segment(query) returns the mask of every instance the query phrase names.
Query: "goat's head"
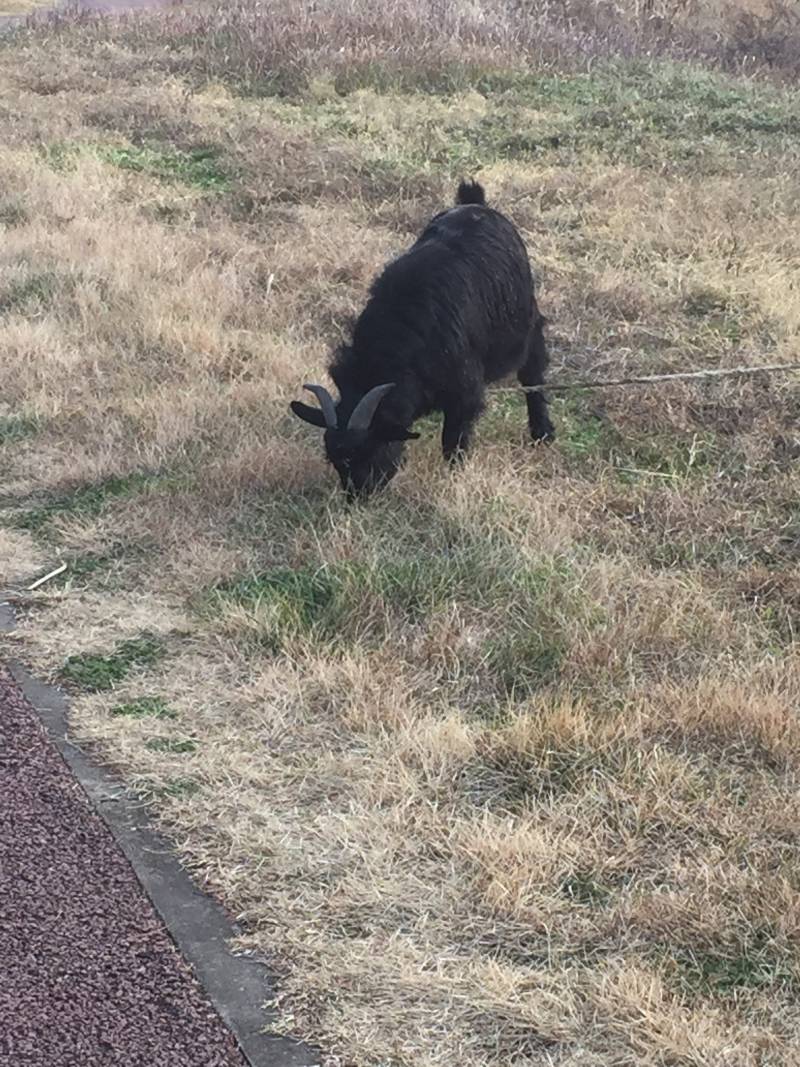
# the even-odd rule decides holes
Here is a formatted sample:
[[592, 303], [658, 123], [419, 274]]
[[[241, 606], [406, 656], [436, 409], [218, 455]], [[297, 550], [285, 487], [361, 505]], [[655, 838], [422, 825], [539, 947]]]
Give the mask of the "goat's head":
[[396, 383], [388, 383], [373, 388], [359, 399], [345, 423], [340, 425], [339, 408], [324, 386], [306, 384], [304, 388], [315, 395], [321, 406], [316, 408], [297, 401], [291, 403], [291, 410], [300, 419], [325, 430], [324, 441], [327, 458], [337, 471], [342, 485], [349, 497], [365, 496], [388, 483], [400, 467], [403, 441], [420, 437], [417, 433], [380, 421], [376, 424], [373, 418], [381, 401]]

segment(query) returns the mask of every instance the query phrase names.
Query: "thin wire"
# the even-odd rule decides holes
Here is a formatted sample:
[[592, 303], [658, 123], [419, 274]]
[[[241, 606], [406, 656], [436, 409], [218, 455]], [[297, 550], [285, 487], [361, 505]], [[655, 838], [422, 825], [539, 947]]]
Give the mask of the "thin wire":
[[[759, 366], [749, 366], [641, 376], [632, 376], [613, 379], [605, 379], [590, 381], [564, 382], [548, 382], [543, 384], [521, 387], [524, 392], [558, 391], [581, 389], [605, 388], [630, 385], [649, 384], [678, 380], [695, 380], [769, 373], [784, 373], [800, 371], [800, 363]], [[502, 387], [492, 392], [516, 392], [519, 388]]]

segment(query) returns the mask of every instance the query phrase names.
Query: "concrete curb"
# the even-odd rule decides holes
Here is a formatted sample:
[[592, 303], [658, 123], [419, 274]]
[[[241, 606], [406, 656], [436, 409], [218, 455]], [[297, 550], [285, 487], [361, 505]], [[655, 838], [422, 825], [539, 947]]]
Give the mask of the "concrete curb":
[[[241, 933], [220, 904], [195, 886], [166, 839], [154, 829], [144, 809], [107, 771], [92, 762], [83, 751], [68, 739], [67, 700], [58, 689], [35, 680], [21, 665], [13, 661], [8, 664], [11, 673], [42, 722], [51, 739], [119, 845], [178, 948], [191, 967], [221, 1018], [230, 1030], [251, 1067], [317, 1067], [322, 1057], [308, 1046], [285, 1037], [264, 1032], [264, 1028], [274, 1024], [277, 1017], [262, 1006], [274, 998], [275, 986], [266, 965], [254, 957], [232, 954], [227, 943]], [[11, 633], [15, 625], [14, 609], [0, 592], [0, 633]]]

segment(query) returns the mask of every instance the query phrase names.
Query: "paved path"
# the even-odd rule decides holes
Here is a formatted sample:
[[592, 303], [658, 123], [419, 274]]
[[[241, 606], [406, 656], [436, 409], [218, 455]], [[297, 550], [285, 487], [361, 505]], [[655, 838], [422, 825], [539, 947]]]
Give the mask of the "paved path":
[[0, 665], [0, 1067], [243, 1067], [244, 1059], [176, 949], [120, 849], [47, 736], [38, 718]]

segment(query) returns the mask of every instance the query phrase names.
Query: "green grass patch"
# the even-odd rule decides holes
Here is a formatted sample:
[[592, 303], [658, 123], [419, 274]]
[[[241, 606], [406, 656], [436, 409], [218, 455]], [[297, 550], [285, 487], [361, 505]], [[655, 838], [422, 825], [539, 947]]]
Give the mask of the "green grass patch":
[[[508, 442], [518, 439], [522, 435], [529, 437], [527, 409], [525, 395], [521, 389], [517, 391], [512, 387], [511, 391], [505, 392], [498, 390], [489, 393], [487, 408], [477, 424], [476, 431], [479, 438], [496, 442]], [[435, 422], [436, 431], [441, 432], [442, 420], [440, 415]]]
[[731, 302], [727, 294], [708, 286], [698, 286], [687, 295], [682, 304], [682, 310], [689, 316], [702, 319], [708, 316], [724, 313], [731, 309]]
[[336, 95], [345, 96], [365, 89], [388, 95], [421, 93], [433, 96], [445, 96], [474, 89], [486, 95], [508, 91], [527, 84], [530, 76], [524, 71], [495, 69], [476, 61], [462, 60], [429, 63], [419, 62], [413, 64], [389, 61], [383, 59], [352, 63], [337, 72], [331, 82]]
[[92, 156], [120, 169], [146, 175], [168, 183], [178, 183], [194, 187], [207, 192], [225, 192], [230, 186], [231, 177], [222, 164], [220, 150], [213, 146], [199, 146], [183, 149], [168, 145], [129, 145], [113, 146], [74, 142], [58, 142], [41, 147], [40, 153], [51, 168], [59, 172], [74, 170], [81, 156]]
[[177, 714], [162, 698], [145, 696], [111, 707], [109, 714], [114, 717], [141, 718], [151, 717], [162, 719], [175, 719]]
[[595, 66], [591, 72], [534, 76], [526, 81], [523, 91], [533, 101], [578, 109], [609, 108], [613, 110], [638, 110], [650, 114], [652, 123], [672, 134], [689, 124], [701, 133], [750, 131], [793, 135], [800, 132], [800, 116], [796, 107], [797, 91], [776, 90], [765, 84], [747, 83], [693, 64], [668, 61], [646, 62], [611, 61]]
[[99, 148], [95, 151], [99, 158], [121, 169], [143, 174], [168, 182], [177, 182], [210, 192], [224, 192], [230, 187], [230, 177], [221, 164], [219, 150], [212, 147], [199, 147], [187, 150], [164, 146], [129, 146], [114, 148]]
[[39, 431], [41, 422], [36, 418], [19, 415], [11, 415], [9, 416], [0, 416], [0, 446], [15, 443], [35, 435]]
[[[739, 167], [743, 150], [763, 155], [797, 153], [800, 128], [800, 94], [757, 85], [747, 85], [690, 65], [674, 63], [605, 63], [586, 73], [542, 75], [516, 71], [491, 74], [467, 68], [443, 72], [430, 82], [378, 62], [337, 74], [331, 91], [320, 93], [313, 84], [302, 100], [275, 102], [276, 111], [287, 121], [315, 127], [320, 133], [356, 140], [369, 160], [390, 164], [396, 174], [435, 173], [454, 177], [503, 160], [574, 165], [576, 155], [597, 157], [609, 162], [725, 173]], [[484, 96], [485, 106], [464, 105], [456, 95], [470, 90]]]
[[766, 151], [796, 151], [795, 139], [800, 131], [800, 114], [797, 93], [777, 91], [765, 86], [748, 85], [689, 64], [667, 63], [607, 63], [588, 73], [533, 78], [515, 101], [558, 115], [545, 130], [534, 114], [526, 123], [523, 116], [509, 136], [496, 127], [492, 136], [506, 137], [505, 149], [522, 158], [550, 150], [593, 151], [613, 162], [648, 164], [689, 162], [712, 170], [735, 158], [744, 147]]
[[[527, 697], [544, 685], [554, 681], [557, 677], [566, 652], [565, 646], [558, 631], [551, 633], [546, 616], [539, 610], [540, 619], [522, 620], [507, 627], [501, 635], [491, 640], [486, 647], [486, 665], [491, 676], [507, 696], [513, 699]], [[539, 600], [533, 603], [539, 608]]]
[[38, 151], [45, 163], [53, 170], [57, 172], [66, 172], [75, 170], [82, 149], [81, 145], [71, 142], [53, 142], [45, 145], [40, 145]]
[[592, 408], [592, 393], [576, 390], [566, 395], [553, 397], [550, 403], [557, 434], [557, 448], [571, 460], [579, 461], [587, 458], [609, 456], [619, 441], [619, 434], [609, 419]]
[[348, 614], [348, 595], [357, 583], [355, 566], [298, 569], [278, 568], [266, 573], [221, 585], [212, 593], [213, 611], [239, 606], [263, 618], [264, 628], [263, 640], [267, 646], [277, 651], [286, 638], [314, 632], [322, 639], [330, 639], [336, 636]]
[[102, 585], [108, 580], [114, 570], [125, 560], [141, 559], [146, 553], [145, 545], [126, 543], [112, 543], [105, 550], [63, 557], [63, 561], [67, 563], [67, 569], [53, 580], [54, 584], [60, 586], [77, 583], [86, 586], [91, 584]]
[[561, 883], [560, 888], [562, 893], [573, 903], [592, 906], [602, 906], [612, 897], [612, 889], [590, 872], [576, 872]]
[[190, 797], [197, 794], [200, 789], [200, 784], [194, 779], [186, 777], [180, 777], [173, 780], [164, 786], [158, 787], [153, 790], [153, 796], [163, 796], [174, 798]]
[[14, 201], [5, 201], [0, 203], [0, 225], [12, 228], [23, 224], [28, 221], [28, 215], [25, 209], [19, 204]]
[[165, 483], [165, 477], [146, 472], [136, 472], [126, 475], [114, 475], [94, 483], [80, 485], [70, 491], [53, 497], [38, 507], [21, 512], [13, 517], [12, 523], [15, 527], [33, 532], [41, 531], [55, 518], [68, 514], [92, 516], [100, 514], [112, 500], [136, 494]]
[[711, 430], [695, 434], [689, 439], [663, 433], [639, 439], [624, 438], [612, 452], [610, 458], [622, 480], [631, 481], [647, 475], [661, 475], [666, 478], [680, 480], [692, 476], [703, 476], [717, 467], [723, 458], [723, 451], [715, 434]]
[[800, 989], [800, 976], [795, 958], [789, 946], [781, 945], [780, 936], [770, 929], [757, 929], [751, 932], [743, 944], [703, 948], [670, 949], [667, 945], [663, 948], [666, 972], [674, 985], [691, 997], [713, 996], [730, 998], [741, 992], [751, 990], [782, 989], [796, 995]]
[[88, 692], [98, 692], [112, 689], [133, 669], [151, 666], [165, 655], [166, 649], [162, 638], [145, 631], [136, 637], [120, 642], [110, 654], [83, 653], [74, 655], [67, 659], [60, 673], [64, 681]]
[[691, 531], [685, 532], [670, 530], [665, 534], [659, 533], [644, 539], [646, 559], [651, 566], [657, 569], [673, 570], [680, 569], [688, 570], [701, 566], [730, 571], [751, 563], [758, 558], [758, 546], [743, 533], [719, 533], [713, 537], [693, 535]]
[[65, 580], [70, 579], [85, 579], [93, 576], [107, 569], [122, 557], [123, 549], [109, 551], [109, 553], [86, 553], [80, 556], [75, 556], [69, 560], [67, 569], [61, 577]]
[[688, 343], [704, 350], [727, 349], [739, 344], [746, 336], [758, 336], [760, 346], [767, 350], [775, 344], [771, 339], [772, 325], [761, 316], [756, 308], [750, 307], [744, 298], [734, 298], [711, 287], [699, 286], [690, 292], [682, 303], [682, 312], [690, 320], [691, 328]]
[[[526, 566], [503, 547], [487, 545], [483, 551], [479, 547], [445, 546], [424, 555], [393, 556], [388, 553], [373, 560], [291, 568], [283, 567], [218, 586], [205, 599], [203, 610], [211, 616], [242, 610], [255, 622], [262, 644], [276, 652], [293, 638], [306, 637], [327, 644], [378, 639], [394, 628], [427, 624], [431, 616], [455, 601], [487, 612], [513, 604], [515, 622], [508, 624], [532, 635], [519, 638], [516, 644], [495, 643], [487, 654], [511, 686], [555, 668], [560, 653], [548, 642], [540, 642], [532, 633], [547, 630], [550, 618], [549, 606], [564, 600], [562, 588], [567, 578], [555, 565]], [[514, 674], [513, 656], [524, 652], [524, 658]]]
[[48, 305], [65, 279], [53, 271], [42, 271], [11, 283], [0, 291], [0, 314], [7, 314], [11, 312], [18, 312], [30, 315]]
[[690, 435], [657, 431], [635, 435], [623, 433], [600, 409], [592, 408], [591, 392], [576, 391], [565, 397], [555, 397], [551, 405], [557, 432], [557, 447], [568, 460], [576, 465], [604, 463], [613, 468], [621, 481], [632, 484], [648, 476], [674, 480], [704, 475], [723, 466], [728, 470], [733, 469], [740, 460], [738, 452], [726, 447], [714, 431], [706, 430]]
[[169, 754], [186, 754], [193, 753], [197, 748], [197, 741], [187, 738], [181, 739], [159, 738], [151, 738], [146, 742], [145, 746], [148, 750], [158, 752]]
[[517, 813], [528, 809], [532, 803], [581, 791], [589, 779], [600, 773], [613, 777], [616, 765], [624, 757], [624, 753], [596, 749], [589, 744], [543, 742], [523, 751], [508, 745], [496, 733], [497, 728], [502, 729], [503, 722], [489, 725], [480, 753], [464, 770], [463, 786], [474, 804], [497, 811]]

